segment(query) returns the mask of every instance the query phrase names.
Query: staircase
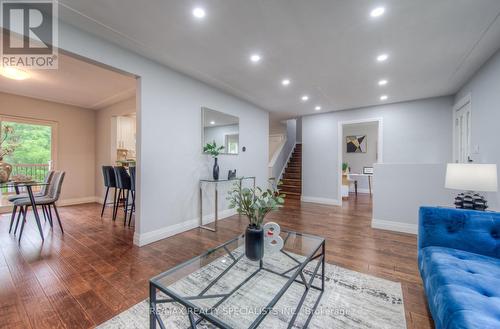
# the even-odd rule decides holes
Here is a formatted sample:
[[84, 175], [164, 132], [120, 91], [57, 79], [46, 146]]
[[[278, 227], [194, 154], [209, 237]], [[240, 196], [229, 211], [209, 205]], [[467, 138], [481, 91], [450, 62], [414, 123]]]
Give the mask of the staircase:
[[282, 182], [283, 184], [279, 186], [280, 191], [286, 195], [285, 200], [288, 199], [300, 200], [301, 196], [302, 160], [302, 144], [296, 144], [295, 148], [288, 162], [282, 177]]

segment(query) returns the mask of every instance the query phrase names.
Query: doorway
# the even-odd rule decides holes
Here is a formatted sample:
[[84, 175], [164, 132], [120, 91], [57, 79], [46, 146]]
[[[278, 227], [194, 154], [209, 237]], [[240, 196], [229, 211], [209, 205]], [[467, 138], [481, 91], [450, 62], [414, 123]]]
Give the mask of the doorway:
[[454, 122], [453, 129], [453, 142], [454, 146], [453, 153], [453, 160], [457, 163], [463, 163], [472, 162], [471, 155], [471, 97], [468, 95], [459, 101], [453, 108], [453, 118]]
[[376, 118], [374, 119], [364, 119], [339, 122], [338, 137], [338, 188], [339, 202], [346, 201], [356, 198], [360, 194], [371, 197], [374, 192], [373, 188], [374, 172], [374, 164], [383, 162], [383, 129], [382, 118]]

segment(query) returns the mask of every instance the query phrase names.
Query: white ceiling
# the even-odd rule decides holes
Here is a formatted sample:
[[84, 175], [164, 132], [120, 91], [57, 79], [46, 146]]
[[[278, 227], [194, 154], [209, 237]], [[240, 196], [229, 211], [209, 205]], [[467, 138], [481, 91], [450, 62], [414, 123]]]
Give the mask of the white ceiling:
[[[452, 94], [500, 47], [500, 0], [308, 0], [180, 0], [176, 1], [154, 0], [60, 0], [60, 15], [62, 19], [82, 29], [211, 84], [269, 110], [275, 119], [314, 113], [314, 105], [322, 105], [322, 112], [380, 104], [379, 95], [388, 94], [390, 102]], [[195, 6], [203, 6], [207, 14], [204, 20], [196, 20], [190, 13]], [[385, 6], [386, 14], [377, 19], [369, 17], [370, 10], [379, 5]], [[248, 58], [252, 52], [259, 52], [263, 59], [257, 66], [249, 62]], [[391, 56], [386, 63], [377, 63], [374, 58], [381, 52], [386, 52]], [[290, 86], [284, 87], [279, 83], [285, 76], [293, 80]], [[381, 89], [376, 82], [382, 78], [389, 79], [389, 84]], [[309, 103], [301, 103], [300, 96], [306, 92], [310, 97]]]
[[58, 70], [35, 70], [27, 71], [30, 75], [29, 79], [20, 81], [9, 79], [0, 75], [0, 92], [4, 92], [14, 94], [61, 103], [92, 109], [99, 109], [129, 98], [135, 96], [136, 86], [136, 82], [135, 78], [121, 74], [111, 70], [59, 53]]

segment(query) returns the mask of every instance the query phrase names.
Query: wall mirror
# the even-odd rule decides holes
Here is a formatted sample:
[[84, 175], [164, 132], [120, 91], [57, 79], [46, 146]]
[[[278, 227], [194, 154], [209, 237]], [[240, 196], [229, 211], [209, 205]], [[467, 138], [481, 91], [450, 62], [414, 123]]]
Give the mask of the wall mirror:
[[224, 154], [239, 154], [239, 117], [234, 116], [204, 107], [202, 107], [202, 147], [208, 143], [212, 143], [215, 141], [218, 146], [225, 146], [221, 153]]

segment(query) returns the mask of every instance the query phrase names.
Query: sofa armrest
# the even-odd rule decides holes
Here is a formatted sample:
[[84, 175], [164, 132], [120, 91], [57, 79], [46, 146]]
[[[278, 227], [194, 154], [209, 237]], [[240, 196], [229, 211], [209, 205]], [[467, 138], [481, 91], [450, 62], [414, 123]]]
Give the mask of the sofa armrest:
[[500, 213], [457, 209], [449, 208], [421, 207], [419, 213], [419, 223], [418, 248], [421, 249], [430, 246], [438, 246], [452, 248], [492, 257], [500, 258]]

